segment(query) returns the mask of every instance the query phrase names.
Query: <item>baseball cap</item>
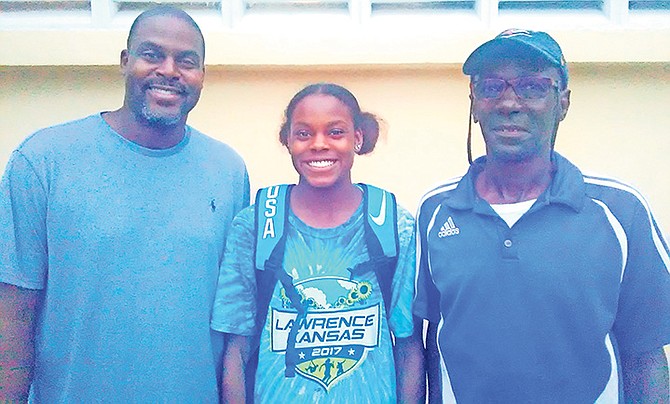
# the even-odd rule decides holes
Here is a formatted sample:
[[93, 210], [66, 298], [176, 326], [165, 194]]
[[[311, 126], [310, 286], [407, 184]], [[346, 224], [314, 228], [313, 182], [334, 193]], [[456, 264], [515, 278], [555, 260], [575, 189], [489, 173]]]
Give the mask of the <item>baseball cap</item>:
[[463, 66], [463, 70], [464, 74], [472, 76], [477, 74], [483, 62], [493, 55], [502, 53], [509, 50], [510, 48], [514, 48], [533, 53], [545, 59], [552, 65], [558, 68], [562, 77], [565, 86], [567, 86], [568, 76], [567, 65], [561, 49], [557, 42], [546, 32], [517, 29], [507, 29], [499, 34], [494, 38], [476, 48], [468, 57]]

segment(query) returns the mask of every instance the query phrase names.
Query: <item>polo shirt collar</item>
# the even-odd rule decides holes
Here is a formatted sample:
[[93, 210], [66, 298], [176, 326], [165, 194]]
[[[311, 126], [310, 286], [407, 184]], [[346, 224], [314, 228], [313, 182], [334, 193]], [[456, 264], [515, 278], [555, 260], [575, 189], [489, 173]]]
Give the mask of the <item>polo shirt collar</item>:
[[[538, 198], [536, 206], [542, 206], [550, 204], [560, 204], [565, 205], [578, 212], [582, 210], [585, 204], [585, 185], [581, 171], [568, 160], [553, 150], [551, 158], [555, 171], [551, 184]], [[454, 209], [467, 210], [472, 210], [478, 213], [489, 214], [495, 214], [490, 205], [476, 194], [474, 180], [483, 168], [487, 157], [483, 156], [474, 161], [453, 192], [449, 193], [444, 202], [448, 206]]]
[[583, 175], [579, 169], [567, 159], [554, 151], [552, 154], [552, 161], [556, 170], [550, 186], [538, 199], [546, 204], [551, 204], [555, 203], [567, 205], [577, 212], [581, 211], [584, 207], [586, 202], [586, 186], [584, 182]]

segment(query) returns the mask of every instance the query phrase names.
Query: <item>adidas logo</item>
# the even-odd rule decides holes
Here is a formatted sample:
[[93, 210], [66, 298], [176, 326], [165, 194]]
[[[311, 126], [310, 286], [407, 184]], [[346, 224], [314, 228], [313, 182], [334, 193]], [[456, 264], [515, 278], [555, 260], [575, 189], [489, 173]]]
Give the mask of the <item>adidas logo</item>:
[[438, 236], [440, 238], [456, 235], [458, 235], [460, 232], [459, 228], [455, 225], [453, 220], [451, 216], [450, 216], [440, 229]]

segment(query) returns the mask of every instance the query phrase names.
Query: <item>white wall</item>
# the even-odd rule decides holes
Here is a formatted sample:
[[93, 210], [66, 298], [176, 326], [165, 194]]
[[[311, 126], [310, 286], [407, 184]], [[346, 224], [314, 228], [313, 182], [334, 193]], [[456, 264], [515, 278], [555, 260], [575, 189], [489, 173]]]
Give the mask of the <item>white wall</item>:
[[[457, 64], [442, 65], [356, 66], [322, 67], [234, 67], [208, 66], [205, 87], [200, 103], [191, 114], [189, 122], [199, 129], [230, 144], [240, 152], [247, 162], [254, 189], [275, 182], [294, 182], [296, 178], [288, 156], [276, 138], [284, 108], [293, 94], [307, 84], [318, 81], [333, 81], [350, 87], [363, 107], [385, 119], [388, 130], [373, 154], [356, 158], [353, 180], [373, 183], [394, 190], [403, 206], [414, 211], [423, 192], [443, 180], [464, 173], [467, 167], [465, 144], [468, 111], [466, 79]], [[670, 64], [666, 63], [571, 64], [572, 103], [569, 114], [559, 130], [557, 149], [584, 169], [617, 177], [635, 186], [646, 195], [665, 234], [670, 234], [670, 182], [667, 178], [670, 168]], [[117, 68], [108, 66], [72, 67], [68, 66], [20, 67], [0, 67], [0, 164], [3, 168], [11, 151], [27, 134], [41, 127], [120, 106], [123, 95], [123, 83]], [[476, 154], [484, 152], [481, 137], [476, 128], [474, 148]]]

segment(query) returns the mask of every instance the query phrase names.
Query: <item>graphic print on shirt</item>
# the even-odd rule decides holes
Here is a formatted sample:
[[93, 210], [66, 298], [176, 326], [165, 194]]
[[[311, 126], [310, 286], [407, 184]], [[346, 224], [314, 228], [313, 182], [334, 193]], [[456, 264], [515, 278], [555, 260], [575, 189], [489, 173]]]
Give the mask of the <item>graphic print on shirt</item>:
[[[299, 325], [296, 341], [298, 360], [295, 370], [298, 375], [313, 381], [328, 390], [340, 380], [348, 376], [354, 369], [365, 361], [368, 350], [376, 348], [379, 344], [382, 311], [380, 303], [370, 304], [369, 298], [372, 294], [372, 283], [365, 281], [359, 282], [340, 277], [322, 276], [297, 283], [296, 288], [308, 310], [306, 318]], [[288, 334], [296, 318], [296, 313], [281, 287], [282, 309], [272, 308], [271, 319], [272, 323], [271, 344], [273, 352], [285, 352]]]

